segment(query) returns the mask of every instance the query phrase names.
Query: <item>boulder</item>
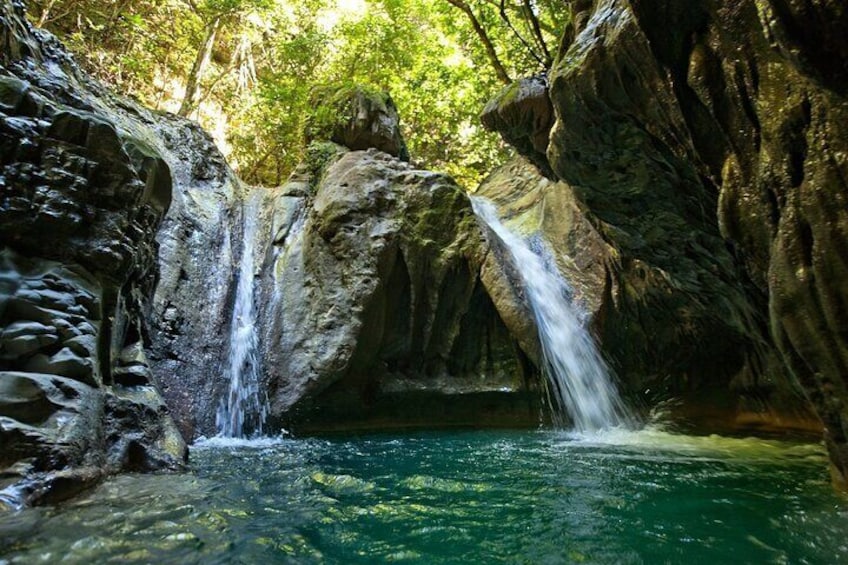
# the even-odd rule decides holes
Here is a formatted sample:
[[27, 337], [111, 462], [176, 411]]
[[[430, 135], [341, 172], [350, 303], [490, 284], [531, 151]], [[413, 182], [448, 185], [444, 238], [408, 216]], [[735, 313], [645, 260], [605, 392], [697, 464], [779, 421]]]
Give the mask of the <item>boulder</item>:
[[319, 88], [313, 91], [311, 99], [312, 108], [307, 118], [305, 129], [306, 142], [321, 141], [330, 141], [354, 150], [377, 149], [405, 161], [410, 160], [406, 145], [400, 131], [400, 122], [397, 109], [388, 93], [378, 91], [359, 85], [342, 85]]
[[547, 178], [555, 180], [556, 176], [551, 169], [546, 153], [548, 147], [550, 130], [554, 122], [553, 108], [548, 93], [547, 76], [544, 74], [520, 79], [507, 86], [488, 102], [481, 115], [481, 121], [486, 129], [500, 134], [504, 140], [537, 167], [540, 172]]
[[[178, 191], [174, 200], [181, 217], [163, 224], [163, 276], [154, 301], [152, 342], [147, 354], [154, 374], [184, 434], [215, 434], [215, 410], [229, 387], [225, 371], [233, 321], [231, 310], [238, 284], [238, 268], [249, 242], [251, 249], [261, 387], [269, 396], [271, 430], [283, 427], [298, 432], [362, 428], [501, 424], [536, 425], [541, 413], [538, 372], [508, 331], [479, 278], [486, 247], [464, 192], [447, 176], [417, 169], [379, 150], [355, 151], [327, 142], [312, 143], [306, 162], [296, 170], [288, 184], [275, 191], [233, 185], [182, 183], [181, 167], [175, 166]], [[208, 300], [206, 309], [195, 308], [199, 295]], [[200, 207], [211, 198], [218, 204]], [[185, 224], [194, 227], [188, 238]]]
[[481, 280], [480, 271], [487, 249], [466, 195], [448, 176], [416, 169], [381, 152], [351, 151], [333, 159], [318, 182], [314, 199], [306, 209], [301, 233], [294, 234], [286, 252], [278, 254], [274, 269], [278, 282], [276, 302], [264, 336], [273, 414], [286, 426], [303, 430], [422, 425], [532, 425], [540, 420], [540, 378], [524, 351], [511, 335]]

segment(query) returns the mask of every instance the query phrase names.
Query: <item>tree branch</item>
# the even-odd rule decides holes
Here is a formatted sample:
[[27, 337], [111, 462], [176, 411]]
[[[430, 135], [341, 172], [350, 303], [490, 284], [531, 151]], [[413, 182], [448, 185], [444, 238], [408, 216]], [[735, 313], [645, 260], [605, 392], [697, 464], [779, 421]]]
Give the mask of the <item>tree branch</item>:
[[500, 60], [492, 42], [488, 34], [482, 26], [468, 4], [463, 0], [446, 0], [452, 5], [465, 13], [471, 22], [476, 34], [483, 44], [485, 48], [487, 55], [494, 69], [499, 80], [506, 85], [511, 84], [512, 80]]
[[501, 18], [507, 25], [519, 41], [522, 43], [529, 53], [538, 63], [546, 68], [545, 63], [535, 50], [522, 36], [513, 25], [506, 12], [505, 5], [505, 0], [500, 0], [499, 11]]
[[549, 69], [552, 63], [552, 58], [543, 36], [540, 23], [538, 18], [534, 12], [532, 7], [531, 0], [522, 0], [525, 8], [525, 18], [530, 21], [534, 34], [545, 58], [545, 68]]

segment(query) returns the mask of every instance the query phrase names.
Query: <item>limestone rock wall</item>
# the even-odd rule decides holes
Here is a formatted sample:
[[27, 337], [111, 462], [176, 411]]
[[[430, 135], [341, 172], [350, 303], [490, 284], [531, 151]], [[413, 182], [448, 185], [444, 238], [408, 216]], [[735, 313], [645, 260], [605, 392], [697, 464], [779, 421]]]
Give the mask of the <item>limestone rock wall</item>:
[[657, 60], [628, 3], [598, 2], [573, 44], [566, 46], [550, 75], [550, 94], [556, 116], [547, 157], [558, 178], [568, 182], [590, 213], [598, 232], [617, 249], [617, 259], [609, 275], [617, 290], [599, 333], [624, 371], [640, 378], [639, 386], [654, 391], [683, 393], [710, 388], [726, 391], [733, 386], [766, 396], [772, 390], [792, 387], [766, 334], [765, 294], [752, 283], [734, 249], [725, 242], [716, 220], [718, 192], [698, 165], [703, 159], [692, 146], [685, 114], [690, 100], [677, 100], [663, 65]]
[[465, 193], [447, 176], [415, 169], [400, 160], [372, 149], [335, 154], [313, 180], [315, 191], [306, 207], [302, 231], [275, 260], [274, 273], [278, 281], [277, 311], [266, 339], [274, 413], [296, 428], [321, 428], [329, 426], [500, 424], [535, 424], [540, 418], [538, 375], [520, 345], [512, 338], [479, 275], [487, 249]]
[[542, 418], [539, 375], [521, 345], [511, 336], [479, 275], [488, 250], [464, 192], [447, 176], [414, 169], [404, 161], [375, 149], [354, 151], [328, 141], [313, 143], [308, 157], [286, 185], [272, 190], [240, 186], [227, 170], [200, 183], [183, 164], [193, 158], [173, 161], [176, 192], [173, 205], [160, 232], [162, 274], [151, 313], [152, 339], [148, 352], [168, 403], [176, 409], [178, 423], [187, 437], [215, 434], [215, 408], [227, 389], [225, 370], [237, 271], [244, 250], [243, 229], [247, 203], [254, 202], [259, 218], [254, 240], [253, 285], [257, 319], [261, 382], [271, 407], [269, 428], [298, 431], [415, 426], [487, 425], [534, 425]]
[[0, 488], [6, 501], [37, 503], [58, 500], [116, 470], [179, 469], [187, 450], [157, 391], [142, 347], [148, 332], [143, 320], [156, 279], [157, 246], [153, 236], [171, 201], [171, 171], [148, 139], [143, 117], [84, 78], [54, 38], [30, 29], [19, 6], [5, 2], [0, 9], [0, 447]]
[[196, 125], [163, 118], [156, 130], [166, 148], [165, 156], [172, 172], [174, 188], [173, 202], [158, 231], [160, 274], [148, 315], [151, 332], [146, 352], [168, 405], [172, 407], [180, 429], [186, 439], [215, 434], [215, 409], [226, 388], [224, 369], [227, 359], [232, 312], [243, 245], [244, 201], [251, 188], [241, 185], [208, 135]]

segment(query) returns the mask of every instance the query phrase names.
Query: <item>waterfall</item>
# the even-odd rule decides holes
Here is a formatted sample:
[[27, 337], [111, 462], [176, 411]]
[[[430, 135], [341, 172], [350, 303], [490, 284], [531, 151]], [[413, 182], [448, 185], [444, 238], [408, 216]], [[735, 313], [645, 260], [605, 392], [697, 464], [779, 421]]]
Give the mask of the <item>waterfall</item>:
[[[496, 208], [490, 201], [475, 196], [472, 202], [475, 213], [501, 241], [511, 255], [526, 292], [526, 296], [535, 318], [543, 356], [543, 371], [547, 378], [549, 397], [554, 414], [555, 423], [562, 425], [568, 416], [577, 432], [587, 432], [627, 424], [630, 420], [628, 411], [620, 397], [594, 341], [582, 322], [584, 317], [570, 299], [572, 291], [557, 269], [550, 253], [540, 239], [532, 243], [509, 231], [499, 219]], [[534, 244], [538, 245], [538, 252], [534, 252]]]
[[225, 369], [229, 387], [225, 397], [221, 399], [216, 418], [218, 434], [224, 437], [244, 437], [248, 434], [262, 435], [264, 422], [268, 412], [267, 395], [260, 389], [259, 376], [258, 337], [254, 304], [254, 249], [260, 221], [262, 194], [257, 189], [245, 203], [243, 210], [243, 248], [239, 268], [235, 300], [231, 322], [229, 353]]

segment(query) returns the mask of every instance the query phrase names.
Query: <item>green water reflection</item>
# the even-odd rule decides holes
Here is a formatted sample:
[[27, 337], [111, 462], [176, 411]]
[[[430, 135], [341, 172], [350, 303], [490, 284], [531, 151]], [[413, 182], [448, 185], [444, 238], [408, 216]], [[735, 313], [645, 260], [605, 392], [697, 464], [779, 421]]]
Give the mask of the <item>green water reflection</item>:
[[181, 476], [121, 476], [62, 508], [30, 510], [0, 518], [0, 562], [23, 563], [151, 563], [607, 563], [848, 563], [848, 503], [829, 486], [825, 454], [820, 446], [749, 439], [676, 436], [655, 431], [609, 433], [595, 438], [574, 438], [560, 433], [491, 431], [387, 435], [208, 446], [193, 449], [193, 473]]

